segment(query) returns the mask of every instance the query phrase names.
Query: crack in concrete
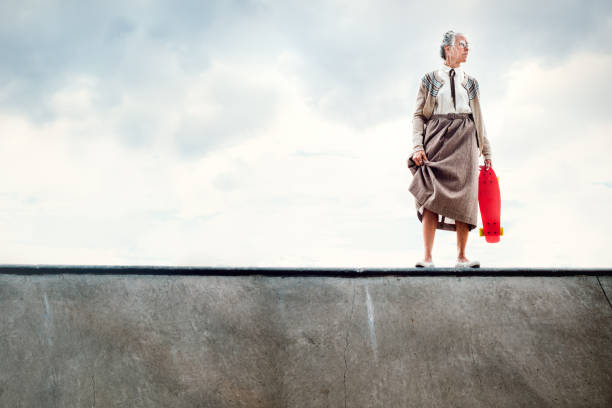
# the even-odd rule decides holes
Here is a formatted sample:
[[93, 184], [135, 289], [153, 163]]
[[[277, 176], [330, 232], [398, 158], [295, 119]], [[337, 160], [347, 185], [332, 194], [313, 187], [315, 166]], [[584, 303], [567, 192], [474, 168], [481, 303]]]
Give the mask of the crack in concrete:
[[596, 276], [596, 278], [603, 293], [610, 307], [612, 308], [612, 304], [604, 288], [603, 287], [599, 278], [599, 276]]
[[95, 408], [96, 404], [96, 397], [95, 380], [95, 376], [92, 375], [92, 380], [93, 398], [93, 408]]
[[475, 374], [478, 380], [479, 385], [482, 389], [482, 378], [480, 374], [478, 364], [476, 361], [475, 356], [473, 350], [473, 331], [472, 327], [470, 327], [470, 331], [469, 344], [468, 344], [471, 357], [473, 366], [474, 368]]
[[55, 366], [52, 366], [51, 370], [52, 390], [52, 395], [55, 407], [57, 408], [59, 405], [58, 401], [59, 399], [58, 391], [59, 387], [57, 376], [57, 371]]
[[356, 288], [353, 280], [353, 296], [352, 300], [351, 311], [347, 328], [345, 339], [346, 342], [344, 352], [344, 360], [345, 366], [343, 382], [344, 384], [344, 404], [345, 408], [347, 407], [347, 395], [346, 376], [348, 368], [346, 357], [347, 350], [349, 345], [349, 334], [353, 316], [355, 302]]

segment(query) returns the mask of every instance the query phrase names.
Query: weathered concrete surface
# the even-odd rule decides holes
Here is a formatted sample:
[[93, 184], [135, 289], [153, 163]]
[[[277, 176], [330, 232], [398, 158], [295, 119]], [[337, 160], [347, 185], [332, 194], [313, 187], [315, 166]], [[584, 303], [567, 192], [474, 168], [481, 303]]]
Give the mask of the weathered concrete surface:
[[612, 298], [611, 276], [542, 277], [391, 277], [350, 279], [314, 277], [219, 277], [58, 275], [36, 276], [0, 275], [0, 407], [451, 407], [612, 407], [612, 309], [602, 289]]

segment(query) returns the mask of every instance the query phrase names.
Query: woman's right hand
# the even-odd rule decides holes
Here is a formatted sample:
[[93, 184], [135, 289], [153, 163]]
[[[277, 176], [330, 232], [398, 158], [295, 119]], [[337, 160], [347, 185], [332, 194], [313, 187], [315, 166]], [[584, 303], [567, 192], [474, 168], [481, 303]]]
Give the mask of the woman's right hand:
[[424, 150], [421, 150], [417, 151], [413, 154], [412, 159], [415, 163], [417, 166], [421, 166], [423, 163], [424, 162], [428, 162], [428, 160]]

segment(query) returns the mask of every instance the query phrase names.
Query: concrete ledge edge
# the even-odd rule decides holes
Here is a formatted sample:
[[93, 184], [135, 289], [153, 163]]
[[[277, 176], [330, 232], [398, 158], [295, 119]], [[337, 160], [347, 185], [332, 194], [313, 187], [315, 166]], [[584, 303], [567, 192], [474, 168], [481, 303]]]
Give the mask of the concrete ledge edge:
[[280, 277], [334, 277], [353, 278], [357, 277], [406, 276], [554, 276], [612, 276], [612, 268], [472, 268], [437, 267], [433, 268], [343, 268], [257, 267], [245, 267], [167, 266], [127, 265], [51, 265], [5, 264], [0, 266], [0, 274], [13, 275], [54, 275], [63, 274], [86, 275], [166, 275], [189, 276], [252, 276], [256, 275]]

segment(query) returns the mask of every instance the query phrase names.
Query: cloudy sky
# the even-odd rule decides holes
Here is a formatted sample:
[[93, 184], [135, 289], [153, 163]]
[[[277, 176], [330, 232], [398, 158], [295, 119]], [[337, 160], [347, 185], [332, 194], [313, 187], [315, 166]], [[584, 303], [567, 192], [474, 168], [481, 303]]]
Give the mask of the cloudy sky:
[[[611, 267], [612, 143], [612, 4], [607, 1], [489, 1], [435, 2], [337, 0], [321, 1], [256, 0], [196, 1], [58, 1], [0, 0], [0, 209], [0, 263], [291, 266], [410, 267], [423, 256], [422, 230], [408, 186], [412, 177], [405, 163], [411, 152], [411, 123], [419, 78], [440, 65], [438, 50], [443, 33], [449, 29], [464, 32], [473, 46], [464, 70], [479, 79], [484, 119], [493, 151], [493, 166], [501, 180], [503, 238], [500, 244], [486, 244], [474, 229], [468, 238], [467, 256], [491, 267], [533, 266]], [[456, 233], [438, 230], [434, 246], [434, 263], [451, 267], [456, 257]]]

